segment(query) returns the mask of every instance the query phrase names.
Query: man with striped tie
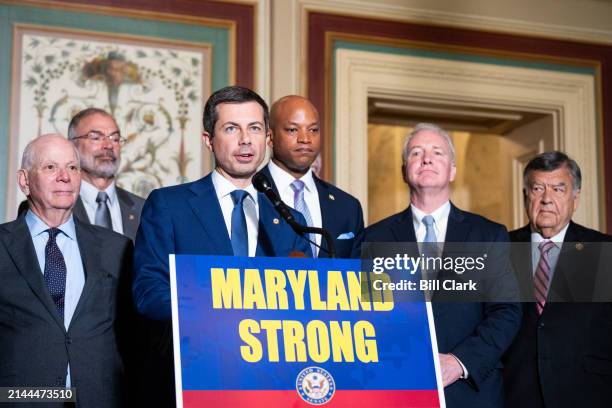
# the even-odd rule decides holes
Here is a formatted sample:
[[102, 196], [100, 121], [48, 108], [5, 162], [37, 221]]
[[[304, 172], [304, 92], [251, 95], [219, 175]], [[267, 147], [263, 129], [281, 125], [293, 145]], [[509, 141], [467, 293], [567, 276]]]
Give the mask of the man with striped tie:
[[[273, 156], [269, 163], [262, 171], [272, 182], [272, 187], [285, 203], [302, 213], [308, 225], [328, 229], [334, 240], [334, 246], [337, 258], [346, 258], [357, 257], [360, 247], [360, 238], [364, 227], [362, 206], [356, 198], [315, 175], [311, 167], [319, 155], [321, 144], [320, 124], [318, 111], [308, 99], [295, 95], [289, 95], [281, 98], [272, 105], [270, 116], [271, 144], [273, 151]], [[329, 257], [327, 244], [320, 235], [310, 234], [311, 247], [314, 257]]]
[[515, 269], [520, 279], [523, 298], [535, 301], [524, 304], [522, 324], [518, 334], [506, 355], [504, 377], [507, 407], [600, 407], [609, 406], [612, 396], [612, 304], [591, 301], [599, 267], [595, 266], [602, 258], [603, 242], [611, 241], [612, 237], [574, 223], [571, 219], [578, 206], [581, 187], [581, 172], [576, 162], [563, 153], [553, 151], [540, 154], [529, 162], [524, 171], [524, 195], [529, 224], [510, 233], [512, 242], [524, 242], [532, 245], [517, 245], [513, 248]]

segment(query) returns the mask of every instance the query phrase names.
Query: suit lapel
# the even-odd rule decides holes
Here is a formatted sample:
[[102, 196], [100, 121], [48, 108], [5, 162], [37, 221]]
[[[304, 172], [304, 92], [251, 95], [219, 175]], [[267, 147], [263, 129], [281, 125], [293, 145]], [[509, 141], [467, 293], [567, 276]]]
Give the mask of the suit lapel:
[[276, 256], [282, 252], [276, 249], [275, 243], [285, 238], [280, 236], [280, 228], [281, 224], [280, 217], [268, 199], [262, 193], [258, 193], [259, 220], [258, 225], [258, 240], [256, 252], [256, 256]]
[[196, 195], [189, 200], [189, 204], [201, 225], [210, 239], [208, 243], [215, 248], [214, 253], [226, 255], [232, 255], [233, 251], [230, 239], [219, 202], [217, 198], [213, 183], [211, 173], [199, 181], [192, 184], [191, 191]]
[[[518, 245], [513, 245], [512, 250], [512, 265], [517, 276], [517, 280], [519, 285], [520, 295], [523, 300], [533, 299], [534, 290], [533, 281], [532, 249], [531, 246], [531, 231], [529, 225], [528, 225], [514, 232], [512, 239]], [[535, 310], [535, 306], [531, 305], [534, 310]]]
[[445, 239], [444, 238], [444, 242], [467, 242], [467, 237], [470, 231], [471, 227], [469, 223], [464, 222], [465, 218], [461, 210], [460, 210], [451, 203], [451, 209], [449, 215]]
[[[322, 227], [332, 234], [332, 239], [337, 239], [332, 231], [339, 231], [340, 227], [335, 226], [335, 222], [341, 218], [335, 216], [336, 212], [335, 200], [334, 196], [330, 193], [326, 184], [313, 175], [318, 194], [320, 208], [322, 220]], [[326, 240], [322, 237], [321, 242], [321, 249], [319, 252], [319, 257], [328, 257], [328, 245]]]
[[116, 191], [119, 203], [122, 221], [124, 235], [131, 237], [135, 236], [137, 231], [138, 225], [138, 216], [134, 209], [134, 202], [127, 193], [127, 192], [122, 189], [117, 187]]
[[14, 228], [10, 235], [3, 236], [4, 243], [15, 265], [36, 296], [42, 303], [59, 326], [64, 330], [64, 324], [58, 313], [55, 305], [51, 297], [44, 281], [43, 273], [40, 268], [32, 239], [24, 217], [20, 217], [14, 224]]
[[413, 223], [413, 217], [410, 205], [408, 208], [401, 213], [399, 217], [395, 222], [390, 225], [390, 228], [394, 238], [394, 242], [416, 242], [416, 236]]
[[80, 194], [73, 209], [73, 214], [74, 218], [79, 220], [83, 222], [84, 223], [91, 224], [91, 222], [88, 216], [82, 200], [80, 196]]
[[102, 276], [104, 276], [104, 271], [100, 257], [104, 250], [103, 246], [102, 238], [98, 237], [94, 228], [75, 219], [75, 228], [78, 245], [85, 276], [85, 283], [71, 322], [76, 321], [86, 299], [90, 297], [92, 292]]

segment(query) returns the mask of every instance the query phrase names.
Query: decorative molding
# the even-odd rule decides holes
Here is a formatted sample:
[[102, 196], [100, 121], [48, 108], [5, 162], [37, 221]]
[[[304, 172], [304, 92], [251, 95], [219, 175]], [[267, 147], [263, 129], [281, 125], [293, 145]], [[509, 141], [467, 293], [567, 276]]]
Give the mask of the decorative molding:
[[581, 164], [584, 183], [582, 196], [582, 204], [576, 214], [576, 220], [594, 228], [600, 228], [603, 224], [599, 210], [600, 205], [598, 185], [599, 169], [597, 165], [596, 106], [595, 84], [593, 76], [534, 69], [386, 54], [341, 49], [336, 51], [335, 124], [335, 137], [334, 156], [336, 183], [339, 187], [348, 190], [362, 202], [367, 220], [367, 149], [367, 100], [370, 95], [384, 96], [390, 98], [414, 98], [430, 102], [439, 101], [487, 105], [500, 109], [531, 111], [559, 115], [560, 125], [554, 139], [554, 148], [565, 150]]
[[441, 25], [460, 28], [475, 29], [496, 32], [560, 39], [612, 44], [612, 31], [564, 25], [540, 23], [522, 20], [442, 11], [358, 0], [290, 0], [300, 4], [301, 13], [312, 11], [363, 17], [385, 19], [397, 21], [424, 24]]

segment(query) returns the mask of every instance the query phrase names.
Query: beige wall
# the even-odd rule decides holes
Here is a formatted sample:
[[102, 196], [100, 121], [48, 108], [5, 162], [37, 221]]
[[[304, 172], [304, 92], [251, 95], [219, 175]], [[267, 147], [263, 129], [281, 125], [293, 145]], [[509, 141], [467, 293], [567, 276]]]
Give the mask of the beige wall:
[[269, 46], [259, 50], [262, 72], [270, 72], [269, 76], [262, 73], [260, 91], [274, 100], [286, 94], [305, 93], [305, 49], [307, 33], [306, 15], [309, 10], [422, 23], [429, 23], [521, 34], [599, 42], [612, 44], [612, 1], [600, 0], [454, 0], [381, 0], [374, 2], [367, 0], [242, 0], [251, 3], [257, 3], [260, 11], [260, 36]]

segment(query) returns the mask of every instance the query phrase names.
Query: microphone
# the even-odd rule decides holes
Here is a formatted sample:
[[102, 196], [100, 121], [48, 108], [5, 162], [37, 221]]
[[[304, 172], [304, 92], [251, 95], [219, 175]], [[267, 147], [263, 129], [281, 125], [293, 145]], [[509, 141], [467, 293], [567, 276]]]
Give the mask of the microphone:
[[272, 187], [271, 183], [267, 176], [260, 171], [253, 176], [252, 183], [256, 190], [264, 194], [270, 201], [279, 214], [292, 228], [296, 233], [302, 236], [309, 233], [321, 234], [325, 239], [327, 244], [328, 252], [330, 258], [335, 258], [335, 250], [333, 238], [327, 230], [322, 228], [312, 227], [298, 223], [292, 213], [289, 206], [284, 203]]

